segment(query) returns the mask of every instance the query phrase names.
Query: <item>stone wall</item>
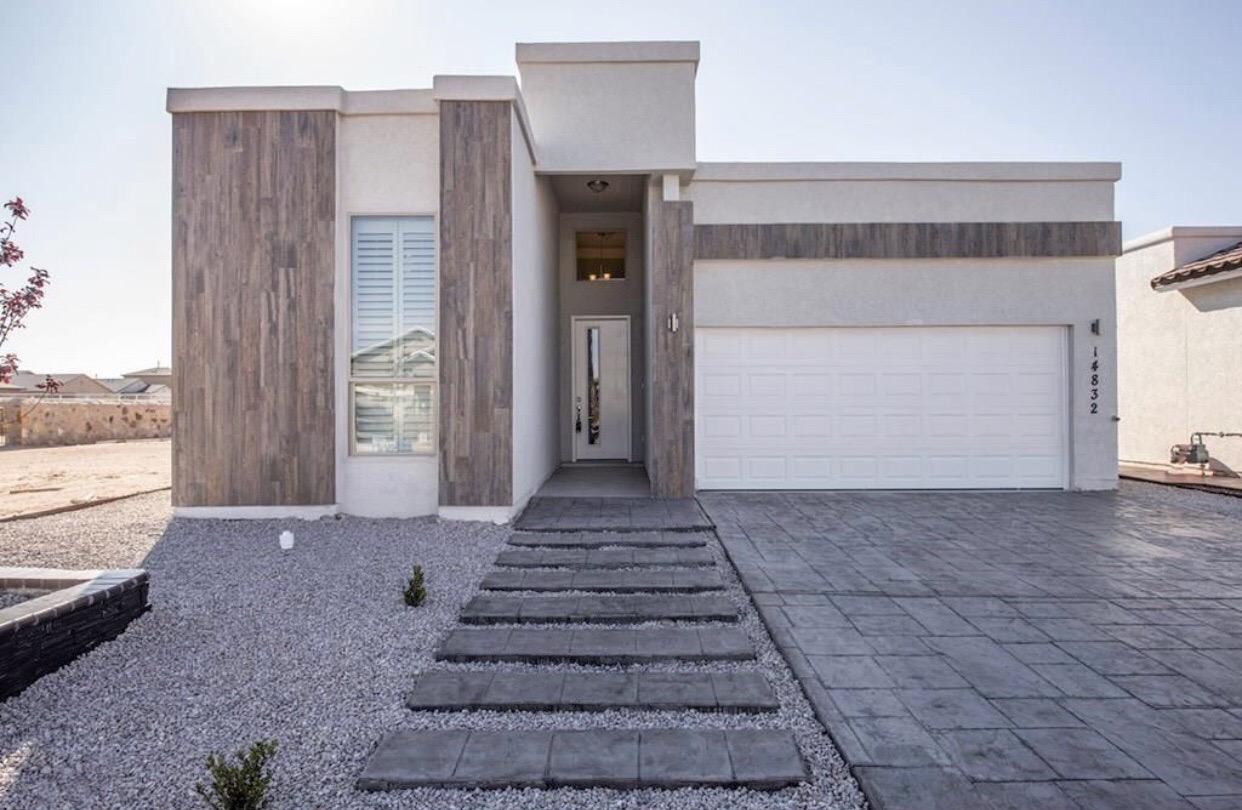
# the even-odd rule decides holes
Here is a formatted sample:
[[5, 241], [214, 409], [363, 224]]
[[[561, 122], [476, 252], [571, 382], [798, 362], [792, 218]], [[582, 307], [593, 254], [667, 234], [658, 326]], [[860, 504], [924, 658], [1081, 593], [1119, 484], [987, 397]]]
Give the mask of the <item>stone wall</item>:
[[47, 400], [10, 398], [0, 400], [0, 432], [6, 446], [47, 446], [85, 444], [109, 440], [164, 438], [171, 436], [171, 408], [169, 402], [150, 402], [127, 400], [92, 399], [79, 401], [68, 399]]

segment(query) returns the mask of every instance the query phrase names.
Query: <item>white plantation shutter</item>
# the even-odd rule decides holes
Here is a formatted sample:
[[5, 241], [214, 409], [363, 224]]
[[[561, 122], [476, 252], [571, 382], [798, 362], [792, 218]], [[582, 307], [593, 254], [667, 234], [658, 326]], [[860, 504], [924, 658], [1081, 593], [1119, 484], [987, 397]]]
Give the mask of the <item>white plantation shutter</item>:
[[351, 377], [355, 382], [353, 386], [354, 451], [360, 453], [402, 453], [431, 451], [434, 439], [434, 382], [436, 374], [436, 289], [434, 220], [430, 217], [358, 217], [352, 221], [351, 249], [352, 291]]
[[435, 238], [431, 217], [402, 219], [400, 230], [401, 258], [398, 303], [400, 332], [403, 344], [399, 361], [402, 367], [398, 371], [399, 376], [430, 378], [435, 374], [435, 340], [437, 321], [435, 290]]
[[351, 374], [360, 377], [394, 377], [394, 340], [397, 324], [397, 308], [394, 294], [397, 275], [397, 221], [392, 219], [360, 218], [353, 220], [352, 261], [353, 280]]

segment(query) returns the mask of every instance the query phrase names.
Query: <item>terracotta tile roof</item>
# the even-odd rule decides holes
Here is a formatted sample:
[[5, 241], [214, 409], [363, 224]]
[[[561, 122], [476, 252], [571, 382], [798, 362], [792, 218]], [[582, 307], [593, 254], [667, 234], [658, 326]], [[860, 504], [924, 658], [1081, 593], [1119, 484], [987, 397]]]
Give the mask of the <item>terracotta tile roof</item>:
[[1242, 241], [1205, 257], [1178, 267], [1151, 280], [1152, 289], [1157, 289], [1230, 271], [1242, 269]]

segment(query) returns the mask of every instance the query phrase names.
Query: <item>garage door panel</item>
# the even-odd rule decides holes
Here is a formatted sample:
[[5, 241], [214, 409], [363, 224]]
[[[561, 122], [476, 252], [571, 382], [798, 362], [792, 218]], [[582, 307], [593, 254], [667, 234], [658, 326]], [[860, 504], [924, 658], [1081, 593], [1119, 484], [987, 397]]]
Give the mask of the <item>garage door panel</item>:
[[702, 488], [875, 488], [1062, 487], [1065, 482], [1065, 351], [1062, 327], [908, 327], [902, 328], [699, 329], [697, 406], [698, 485]]

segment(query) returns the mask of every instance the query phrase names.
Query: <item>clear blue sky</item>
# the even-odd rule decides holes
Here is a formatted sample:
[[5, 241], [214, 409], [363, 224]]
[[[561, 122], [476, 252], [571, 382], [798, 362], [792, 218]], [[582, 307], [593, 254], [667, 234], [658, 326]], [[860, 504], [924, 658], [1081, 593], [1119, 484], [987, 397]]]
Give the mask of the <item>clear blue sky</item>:
[[1098, 2], [1094, 0], [957, 2], [779, 2], [540, 2], [352, 0], [182, 0], [87, 2], [8, 0], [0, 8], [5, 84], [0, 111], [0, 197], [22, 194], [35, 213], [20, 235], [29, 256], [54, 274], [46, 305], [12, 344], [29, 370], [113, 374], [169, 360], [169, 120], [163, 109], [166, 86], [257, 84], [338, 84], [350, 89], [428, 87], [434, 73], [512, 73], [515, 40], [699, 39], [703, 45], [698, 87], [698, 153], [701, 160], [1120, 160], [1124, 165], [1116, 205], [1129, 238], [1170, 224], [1242, 224], [1242, 2]]

